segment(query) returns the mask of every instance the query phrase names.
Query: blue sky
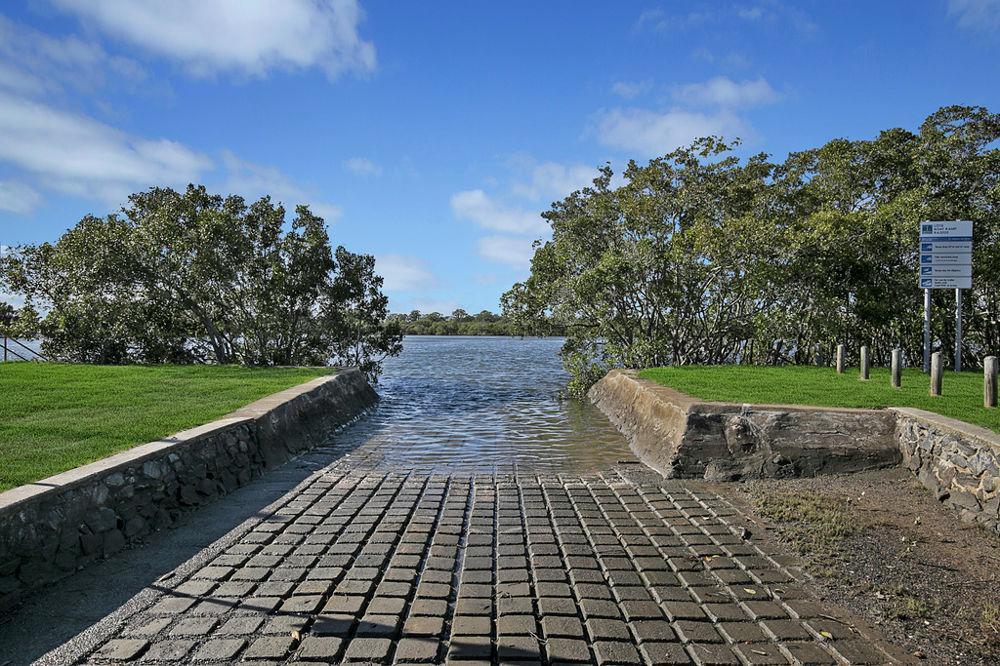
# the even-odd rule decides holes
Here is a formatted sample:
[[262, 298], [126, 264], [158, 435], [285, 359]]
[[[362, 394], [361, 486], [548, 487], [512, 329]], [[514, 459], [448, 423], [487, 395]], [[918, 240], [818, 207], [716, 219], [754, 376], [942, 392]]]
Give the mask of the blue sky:
[[839, 137], [866, 138], [887, 127], [916, 128], [924, 117], [945, 104], [978, 104], [1000, 111], [1000, 0], [676, 2], [406, 2], [198, 0], [36, 0], [0, 6], [0, 245], [52, 241], [87, 213], [103, 215], [120, 207], [128, 193], [152, 186], [199, 182], [218, 192], [256, 197], [267, 192], [288, 205], [308, 203], [328, 220], [333, 243], [376, 255], [394, 311], [498, 308], [498, 295], [526, 275], [531, 241], [547, 234], [538, 212], [592, 178], [596, 166], [610, 161], [617, 171], [629, 158], [645, 159], [709, 133], [743, 137], [744, 153], [766, 151], [778, 157]]

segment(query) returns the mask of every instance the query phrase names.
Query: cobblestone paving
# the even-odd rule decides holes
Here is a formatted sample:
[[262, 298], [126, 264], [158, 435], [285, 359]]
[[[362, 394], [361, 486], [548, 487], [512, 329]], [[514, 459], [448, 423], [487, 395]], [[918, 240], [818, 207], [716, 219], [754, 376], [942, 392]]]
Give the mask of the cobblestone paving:
[[740, 514], [723, 499], [688, 484], [642, 483], [621, 470], [585, 476], [511, 474], [439, 475], [349, 469], [333, 465], [284, 498], [288, 501], [196, 572], [162, 583], [163, 596], [97, 647], [82, 662], [256, 663], [414, 663], [779, 664], [892, 663], [876, 643], [864, 639], [837, 612], [815, 603], [779, 557], [772, 557], [739, 535]]

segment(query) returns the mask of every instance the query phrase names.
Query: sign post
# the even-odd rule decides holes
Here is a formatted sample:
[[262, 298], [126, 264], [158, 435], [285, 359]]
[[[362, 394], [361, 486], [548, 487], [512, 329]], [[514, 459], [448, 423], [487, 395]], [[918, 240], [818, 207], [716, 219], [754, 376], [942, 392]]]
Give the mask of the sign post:
[[962, 352], [962, 289], [955, 289], [956, 301], [955, 339], [955, 346], [954, 369], [956, 373], [962, 371], [962, 362], [961, 358]]
[[925, 221], [920, 225], [919, 258], [919, 285], [924, 291], [924, 372], [930, 371], [931, 335], [931, 289], [955, 289], [956, 298], [955, 371], [961, 371], [962, 329], [961, 315], [962, 305], [962, 289], [970, 289], [972, 285], [972, 253], [973, 223], [969, 221]]
[[930, 358], [931, 336], [931, 290], [928, 288], [924, 288], [924, 329], [923, 352], [923, 373], [930, 373]]

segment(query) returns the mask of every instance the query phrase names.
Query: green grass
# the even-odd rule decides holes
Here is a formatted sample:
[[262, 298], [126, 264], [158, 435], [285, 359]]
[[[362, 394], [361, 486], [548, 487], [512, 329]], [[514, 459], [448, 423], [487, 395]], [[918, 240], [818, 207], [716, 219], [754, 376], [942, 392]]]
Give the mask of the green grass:
[[832, 368], [797, 366], [681, 366], [646, 369], [640, 372], [641, 376], [703, 400], [758, 404], [791, 404], [836, 407], [877, 408], [893, 406], [918, 408], [986, 427], [1000, 433], [1000, 409], [983, 408], [982, 377], [980, 372], [944, 372], [942, 397], [929, 396], [929, 378], [917, 369], [904, 370], [901, 389], [891, 389], [889, 370], [872, 368], [869, 381], [860, 381], [856, 367], [839, 376]]
[[35, 481], [164, 436], [214, 420], [260, 398], [330, 372], [323, 368], [251, 369], [232, 366], [98, 366], [45, 363], [1, 363], [0, 368], [0, 491]]

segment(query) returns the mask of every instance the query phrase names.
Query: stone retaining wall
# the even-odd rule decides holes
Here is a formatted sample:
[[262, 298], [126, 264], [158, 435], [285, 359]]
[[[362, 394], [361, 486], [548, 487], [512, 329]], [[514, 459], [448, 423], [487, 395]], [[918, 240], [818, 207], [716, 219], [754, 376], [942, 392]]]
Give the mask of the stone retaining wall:
[[59, 579], [94, 560], [112, 554], [136, 538], [174, 523], [182, 512], [239, 488], [266, 470], [319, 443], [333, 429], [348, 422], [379, 400], [377, 395], [359, 370], [344, 370], [264, 398], [220, 420], [152, 442], [41, 481], [0, 493], [0, 610], [13, 604], [27, 588]]
[[894, 434], [895, 416], [889, 412], [873, 410], [816, 408], [781, 405], [744, 405], [700, 401], [672, 389], [638, 377], [634, 371], [614, 370], [591, 388], [589, 397], [629, 439], [633, 449], [643, 461], [669, 478], [702, 478], [715, 481], [761, 478], [779, 478], [851, 472], [897, 465], [901, 459]]
[[1000, 436], [990, 430], [921, 410], [911, 409], [893, 409], [897, 415], [896, 434], [903, 457], [903, 464], [916, 475], [923, 485], [935, 493], [939, 500], [955, 508], [963, 521], [981, 523], [1000, 535]]

